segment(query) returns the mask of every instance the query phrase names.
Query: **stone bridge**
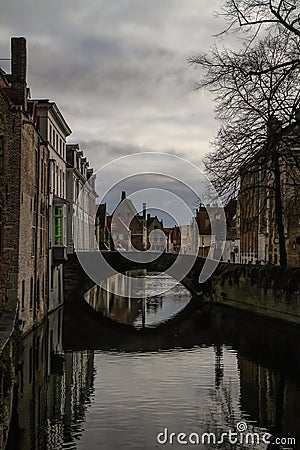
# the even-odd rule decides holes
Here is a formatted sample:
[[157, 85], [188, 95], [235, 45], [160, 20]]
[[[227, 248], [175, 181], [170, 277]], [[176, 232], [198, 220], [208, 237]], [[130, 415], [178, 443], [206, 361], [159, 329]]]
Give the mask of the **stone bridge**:
[[[64, 284], [65, 302], [76, 303], [80, 301], [85, 293], [95, 285], [95, 278], [98, 281], [103, 281], [113, 274], [124, 273], [128, 271], [145, 269], [149, 272], [164, 272], [181, 282], [189, 291], [193, 297], [198, 296], [208, 288], [208, 282], [201, 284], [199, 282], [199, 274], [210, 271], [213, 265], [217, 265], [217, 261], [211, 261], [204, 258], [187, 255], [164, 253], [159, 255], [154, 253], [135, 253], [127, 252], [123, 254], [116, 251], [107, 251], [100, 254], [97, 252], [85, 252], [69, 255], [64, 267]], [[188, 269], [186, 274], [182, 277], [182, 269], [183, 267]], [[101, 262], [102, 255], [107, 263], [107, 266]], [[84, 267], [91, 276], [87, 275], [81, 264], [83, 261]], [[148, 262], [145, 262], [145, 254]], [[135, 257], [134, 261], [129, 258]]]

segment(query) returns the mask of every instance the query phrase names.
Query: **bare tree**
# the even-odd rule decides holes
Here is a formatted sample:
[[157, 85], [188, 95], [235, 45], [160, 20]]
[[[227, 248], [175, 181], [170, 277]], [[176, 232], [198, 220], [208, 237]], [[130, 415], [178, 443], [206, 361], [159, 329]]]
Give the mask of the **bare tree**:
[[224, 5], [222, 14], [230, 24], [227, 31], [231, 29], [235, 30], [240, 27], [245, 29], [248, 31], [250, 27], [255, 34], [262, 30], [262, 26], [279, 25], [295, 35], [300, 36], [300, 27], [299, 10], [300, 6], [298, 0], [226, 0]]
[[[216, 103], [216, 117], [221, 123], [221, 127], [213, 144], [213, 151], [206, 157], [205, 164], [209, 174], [220, 194], [232, 196], [237, 193], [241, 171], [248, 166], [268, 174], [272, 172], [272, 183], [266, 182], [267, 177], [260, 177], [275, 198], [275, 215], [278, 233], [280, 252], [280, 264], [287, 265], [287, 258], [285, 244], [283, 212], [282, 185], [285, 162], [285, 154], [297, 166], [299, 162], [292, 149], [299, 135], [296, 117], [300, 104], [299, 80], [300, 70], [300, 60], [293, 57], [299, 54], [299, 36], [284, 26], [280, 28], [276, 26], [249, 47], [247, 41], [240, 51], [220, 50], [216, 47], [209, 53], [190, 57], [190, 63], [202, 67], [203, 75], [196, 87], [208, 89], [214, 96]], [[241, 18], [251, 26], [255, 21], [253, 17], [258, 17], [258, 12], [268, 14], [267, 2], [252, 0], [250, 2], [227, 0], [227, 7], [232, 6], [232, 16], [235, 10], [238, 15], [235, 20], [242, 23]], [[264, 20], [261, 15], [259, 21], [273, 22], [272, 15], [266, 15]], [[253, 6], [248, 8], [248, 4]]]

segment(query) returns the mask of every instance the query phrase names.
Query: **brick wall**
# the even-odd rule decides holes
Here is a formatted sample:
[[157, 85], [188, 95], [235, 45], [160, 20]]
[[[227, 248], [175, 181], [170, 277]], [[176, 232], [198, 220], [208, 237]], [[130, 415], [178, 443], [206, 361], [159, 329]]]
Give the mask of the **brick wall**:
[[16, 296], [18, 284], [18, 271], [19, 225], [19, 217], [20, 213], [19, 208], [20, 188], [19, 184], [20, 174], [20, 111], [11, 110], [11, 106], [3, 94], [0, 91], [0, 135], [3, 139], [3, 170], [0, 176], [0, 202], [1, 216], [0, 283], [0, 309], [3, 310], [5, 303], [12, 297]]
[[47, 251], [48, 229], [47, 223], [48, 189], [48, 171], [49, 157], [47, 149], [41, 140], [34, 121], [34, 104], [27, 100], [26, 69], [26, 42], [24, 38], [12, 38], [12, 74], [8, 75], [0, 71], [0, 134], [2, 147], [0, 167], [0, 314], [8, 303], [19, 301], [19, 315], [21, 331], [25, 332], [31, 329], [33, 325], [39, 323], [45, 315], [47, 310], [47, 264], [48, 260]]

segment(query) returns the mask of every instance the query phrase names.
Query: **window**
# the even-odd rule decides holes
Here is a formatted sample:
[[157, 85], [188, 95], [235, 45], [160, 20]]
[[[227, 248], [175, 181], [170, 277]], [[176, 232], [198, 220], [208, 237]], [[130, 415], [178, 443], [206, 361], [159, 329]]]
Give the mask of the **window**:
[[38, 278], [36, 285], [36, 299], [35, 297], [37, 307], [39, 310], [40, 304], [40, 283]]
[[25, 304], [25, 280], [22, 280], [22, 284], [21, 297], [21, 309], [24, 310]]
[[42, 220], [42, 216], [40, 219], [41, 223], [40, 228], [40, 242], [39, 247], [40, 245], [39, 251], [41, 257], [43, 254], [43, 235]]
[[34, 296], [33, 289], [33, 279], [31, 276], [30, 285], [30, 310], [32, 310], [33, 306], [33, 294]]
[[31, 253], [32, 257], [36, 256], [35, 255], [36, 247], [36, 229], [33, 223], [32, 230], [32, 241], [31, 250], [32, 248]]
[[33, 350], [31, 346], [29, 353], [29, 384], [33, 383], [32, 382], [33, 372]]
[[56, 187], [55, 191], [57, 196], [60, 194], [58, 194], [59, 178], [59, 169], [57, 165], [56, 168]]
[[55, 206], [54, 223], [54, 234], [55, 232], [54, 239], [54, 245], [58, 246], [62, 246], [63, 244], [63, 207], [61, 206]]
[[4, 137], [2, 136], [0, 136], [0, 175], [3, 175], [4, 171]]
[[51, 193], [55, 193], [55, 165], [52, 161], [51, 167], [52, 177], [52, 182]]

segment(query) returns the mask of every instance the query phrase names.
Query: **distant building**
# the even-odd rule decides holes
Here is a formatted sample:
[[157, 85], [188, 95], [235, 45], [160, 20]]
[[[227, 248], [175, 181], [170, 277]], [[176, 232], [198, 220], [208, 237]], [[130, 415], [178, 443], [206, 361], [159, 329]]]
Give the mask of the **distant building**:
[[169, 251], [172, 253], [178, 254], [180, 252], [181, 246], [181, 231], [179, 226], [175, 226], [171, 229], [170, 234], [170, 238], [171, 246], [169, 246]]
[[49, 149], [40, 135], [36, 103], [28, 99], [29, 90], [27, 86], [27, 51], [25, 38], [11, 38], [11, 74], [7, 74], [0, 69], [0, 313], [8, 302], [12, 309], [18, 300], [19, 304], [20, 331], [26, 332], [42, 320], [46, 313], [48, 296], [47, 281], [47, 268], [48, 262], [47, 243], [48, 239], [47, 218]]
[[[241, 176], [240, 191], [238, 199], [238, 207], [240, 242], [241, 263], [275, 264], [279, 264], [280, 257], [279, 250], [279, 240], [275, 212], [274, 179], [273, 171], [267, 167], [267, 162], [262, 166], [259, 158], [241, 170]], [[297, 147], [280, 155], [279, 162], [281, 174], [281, 193], [285, 240], [287, 255], [288, 266], [300, 266], [300, 228], [299, 173], [300, 151]]]
[[187, 225], [182, 225], [180, 226], [181, 234], [181, 253], [186, 254], [192, 254], [192, 248], [191, 233], [190, 226], [189, 224]]
[[147, 214], [147, 223], [146, 221], [147, 229], [147, 234], [148, 248], [151, 247], [152, 251], [161, 253], [166, 250], [167, 244], [167, 238], [163, 226], [163, 221], [158, 219], [157, 215], [153, 216], [151, 214]]
[[109, 228], [112, 239], [113, 244], [112, 249], [120, 251], [132, 251], [131, 231], [129, 226], [125, 223], [121, 217], [117, 217], [109, 216], [108, 219]]
[[227, 204], [224, 209], [226, 220], [226, 239], [222, 259], [225, 262], [236, 263], [240, 263], [240, 241], [238, 224], [237, 209], [237, 200], [232, 199]]
[[182, 252], [212, 259], [217, 259], [225, 261], [238, 262], [238, 255], [235, 253], [239, 251], [239, 243], [238, 232], [236, 228], [236, 202], [231, 202], [223, 208], [217, 205], [207, 206], [201, 205], [196, 211], [195, 217], [191, 219], [190, 224], [181, 226], [182, 234], [181, 240]]
[[113, 213], [110, 223], [110, 229], [112, 238], [117, 249], [129, 251], [133, 248], [141, 251], [147, 249], [147, 237], [146, 214], [145, 204], [143, 207], [143, 214], [139, 215], [132, 201], [126, 197], [125, 191], [122, 191], [121, 198], [119, 203]]
[[49, 240], [48, 246], [49, 250], [49, 287], [48, 310], [51, 311], [63, 303], [63, 264], [67, 257], [67, 211], [66, 184], [66, 138], [71, 134], [71, 130], [62, 115], [56, 104], [46, 99], [35, 101], [37, 115], [39, 126], [39, 131], [49, 151], [49, 186], [48, 209], [48, 222], [49, 228], [48, 232]]
[[86, 158], [80, 150], [78, 144], [67, 144], [67, 190], [66, 194], [68, 203], [67, 212], [67, 251], [69, 254], [74, 252], [74, 249], [78, 251], [92, 251], [95, 247], [95, 230], [96, 208], [96, 199], [98, 195], [95, 190], [95, 175], [93, 175], [93, 169], [89, 168], [89, 164]]
[[163, 230], [165, 234], [166, 238], [166, 252], [169, 253], [170, 253], [172, 248], [171, 237], [171, 232], [172, 228], [170, 227], [164, 227]]
[[113, 249], [113, 243], [111, 237], [110, 230], [110, 226], [108, 223], [108, 218], [106, 206], [106, 203], [97, 205], [96, 217], [96, 240], [99, 250], [103, 251], [103, 250], [107, 251]]
[[200, 206], [196, 211], [195, 217], [191, 219], [190, 224], [191, 249], [192, 254], [204, 257], [213, 257], [209, 254], [214, 238], [212, 235], [210, 219], [207, 208], [204, 206]]

